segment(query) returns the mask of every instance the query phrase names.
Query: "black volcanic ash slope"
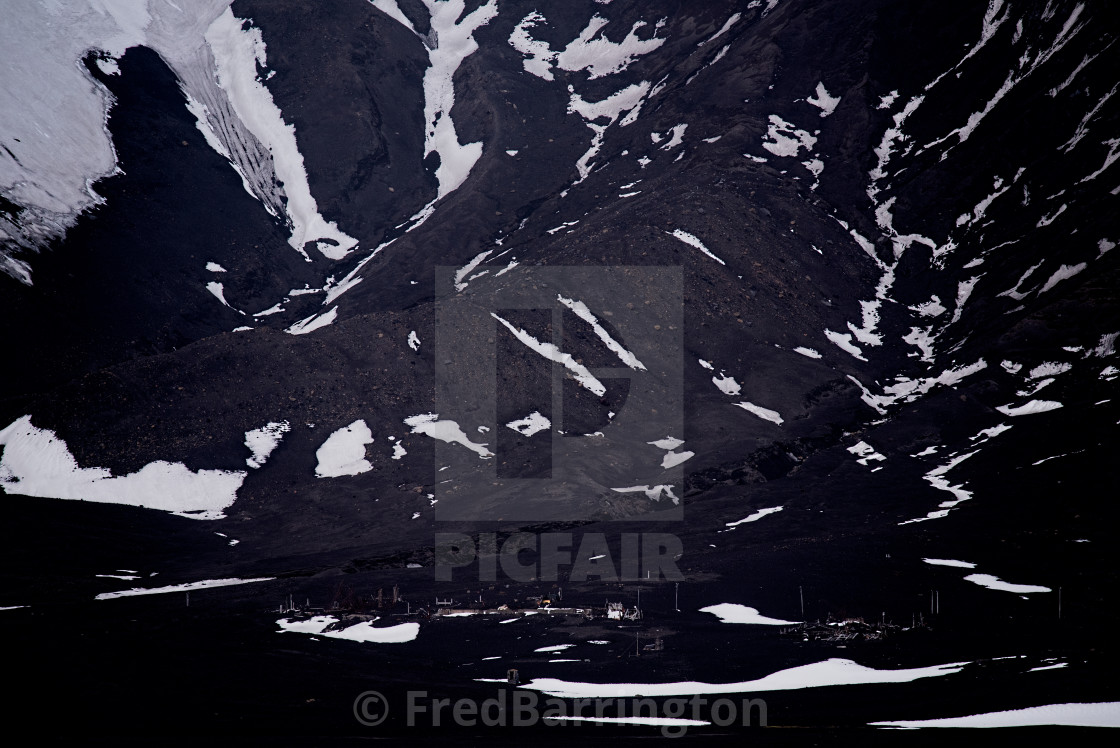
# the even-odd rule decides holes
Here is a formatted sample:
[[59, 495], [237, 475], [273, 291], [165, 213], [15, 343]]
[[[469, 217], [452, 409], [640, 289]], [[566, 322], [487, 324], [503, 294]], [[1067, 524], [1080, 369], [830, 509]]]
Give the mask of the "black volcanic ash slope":
[[[431, 366], [429, 345], [418, 356], [403, 345], [410, 329], [430, 342], [431, 328], [416, 321], [387, 323], [382, 310], [428, 321], [431, 269], [491, 252], [472, 272], [490, 271], [474, 284], [517, 284], [518, 270], [494, 277], [507, 264], [680, 264], [685, 271], [690, 472], [726, 471], [775, 443], [795, 445], [798, 460], [876, 418], [928, 393], [978, 377], [995, 383], [977, 402], [984, 407], [1022, 404], [1041, 364], [1072, 365], [1044, 394], [1059, 403], [1069, 376], [1087, 377], [1098, 356], [1086, 355], [1118, 324], [1107, 283], [1076, 311], [1050, 312], [1059, 297], [1112, 267], [1108, 170], [1095, 177], [1113, 110], [1105, 85], [1111, 46], [1077, 4], [1036, 15], [993, 4], [984, 16], [865, 3], [858, 13], [783, 3], [771, 10], [724, 11], [650, 7], [553, 10], [528, 30], [559, 50], [583, 28], [592, 10], [610, 21], [602, 33], [613, 42], [639, 20], [638, 38], [665, 41], [617, 72], [552, 68], [550, 81], [529, 73], [508, 38], [528, 14], [509, 5], [476, 32], [480, 47], [456, 73], [454, 114], [461, 140], [487, 144], [468, 181], [437, 205], [435, 217], [401, 237], [357, 273], [363, 281], [334, 300], [341, 322], [277, 345], [264, 329], [200, 340], [186, 349], [77, 380], [60, 396], [34, 397], [34, 381], [7, 388], [11, 419], [26, 412], [64, 437], [81, 462], [129, 472], [154, 459], [182, 459], [191, 467], [236, 467], [242, 433], [259, 421], [285, 419], [330, 430], [384, 409], [382, 432], [405, 431], [401, 419], [425, 409], [423, 385], [404, 387], [418, 365]], [[392, 229], [430, 197], [399, 170], [418, 158], [416, 110], [423, 104], [389, 92], [414, 90], [423, 67], [421, 42], [373, 7], [328, 10], [309, 17], [250, 4], [237, 7], [275, 38], [269, 89], [300, 131], [312, 183], [328, 216], [374, 243], [399, 234]], [[244, 322], [201, 291], [177, 320], [148, 300], [169, 296], [184, 304], [183, 273], [160, 258], [158, 277], [118, 271], [89, 285], [123, 284], [103, 313], [111, 319], [159, 320], [191, 337], [203, 317], [231, 327]], [[74, 339], [101, 341], [94, 367], [126, 343], [143, 356], [152, 340], [95, 316], [66, 314], [57, 333], [47, 315], [17, 326], [22, 336], [38, 330], [37, 365], [76, 373]], [[195, 234], [196, 245], [233, 268], [223, 282], [235, 308], [265, 300], [259, 274], [216, 252], [224, 241]], [[586, 121], [569, 107], [571, 97], [594, 102], [649, 81], [635, 117]], [[124, 96], [113, 111], [121, 156], [162, 153], [123, 127], [138, 106]], [[173, 214], [207, 209], [187, 201], [165, 220], [119, 204], [165, 251]], [[1058, 313], [1085, 321], [1065, 339], [1027, 340], [1017, 331], [1055, 324]], [[285, 326], [315, 309], [295, 296], [292, 311], [245, 322]], [[608, 123], [582, 180], [576, 165], [601, 123]], [[780, 414], [780, 426], [734, 406], [740, 401]], [[284, 451], [303, 446], [305, 467], [318, 438], [289, 437]], [[110, 203], [89, 225], [101, 233], [118, 214]], [[110, 246], [145, 251], [145, 240], [116, 234]], [[305, 77], [324, 69], [336, 75], [338, 87], [314, 85]], [[380, 334], [395, 353], [357, 354]], [[310, 269], [295, 261], [284, 272], [296, 288]], [[128, 167], [117, 180], [125, 196], [142, 173]], [[349, 55], [323, 53], [327, 40], [354, 48]], [[171, 153], [206, 155], [196, 135], [183, 134], [195, 146]], [[305, 469], [296, 481], [314, 491], [323, 484]], [[362, 117], [371, 139], [337, 118]], [[211, 211], [200, 225], [221, 231], [222, 218]], [[423, 472], [420, 436], [409, 458]], [[1021, 340], [1013, 355], [1001, 349], [1009, 334]], [[26, 307], [39, 292], [21, 292], [12, 299]], [[400, 81], [372, 72], [386, 67], [402, 71]], [[149, 73], [125, 64], [125, 82]], [[709, 254], [675, 238], [687, 231]], [[224, 348], [260, 366], [233, 363]], [[47, 275], [41, 294], [60, 294]], [[295, 257], [273, 243], [270, 257]], [[319, 28], [321, 42], [295, 28]], [[77, 309], [56, 295], [54, 309]], [[118, 390], [127, 405], [109, 407]]]

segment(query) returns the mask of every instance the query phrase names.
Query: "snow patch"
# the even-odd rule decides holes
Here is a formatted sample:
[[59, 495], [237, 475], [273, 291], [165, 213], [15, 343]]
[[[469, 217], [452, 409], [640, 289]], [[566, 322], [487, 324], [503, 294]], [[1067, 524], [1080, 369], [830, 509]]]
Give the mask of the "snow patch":
[[769, 625], [792, 625], [798, 623], [794, 621], [789, 621], [762, 616], [756, 608], [730, 603], [722, 603], [699, 609], [700, 612], [709, 613], [718, 617], [723, 623]]
[[678, 124], [671, 129], [671, 137], [666, 143], [660, 146], [660, 150], [668, 151], [675, 147], [679, 146], [683, 141], [683, 135], [688, 126], [687, 124]]
[[138, 596], [184, 592], [189, 592], [195, 590], [231, 586], [269, 581], [274, 579], [273, 577], [244, 579], [232, 578], [206, 580], [154, 588], [134, 588], [126, 590], [98, 594], [94, 599], [101, 600], [116, 599], [124, 597]]
[[673, 485], [660, 484], [652, 486], [647, 485], [627, 487], [614, 487], [610, 490], [620, 493], [625, 493], [642, 492], [651, 500], [659, 502], [663, 494], [672, 500], [675, 505], [679, 503], [679, 498], [674, 495], [672, 491]]
[[1073, 277], [1082, 271], [1087, 267], [1087, 263], [1079, 263], [1075, 265], [1068, 265], [1062, 264], [1057, 271], [1053, 273], [1040, 290], [1039, 294], [1044, 293], [1052, 288], [1060, 281]]
[[995, 409], [1011, 417], [1034, 414], [1046, 412], [1058, 409], [1063, 407], [1062, 403], [1054, 401], [1038, 400], [1032, 400], [1020, 406], [1004, 405]]
[[822, 110], [820, 114], [822, 118], [826, 117], [833, 113], [842, 98], [831, 96], [825, 87], [822, 81], [816, 85], [815, 96], [811, 96], [805, 100], [807, 103]]
[[826, 329], [824, 333], [827, 339], [857, 359], [866, 362], [867, 360], [862, 354], [862, 350], [857, 346], [852, 343], [852, 334], [834, 332]]
[[727, 376], [721, 372], [720, 376], [712, 378], [712, 382], [725, 394], [733, 396], [740, 394], [741, 387], [733, 377]]
[[612, 337], [586, 305], [581, 301], [577, 301], [558, 295], [557, 299], [576, 314], [579, 318], [591, 325], [593, 330], [603, 343], [625, 364], [632, 369], [645, 371], [646, 367], [633, 353], [626, 349]]
[[1051, 592], [1050, 588], [1042, 586], [1033, 585], [1013, 584], [1005, 582], [992, 575], [986, 574], [973, 574], [964, 577], [964, 580], [990, 589], [1010, 592], [1018, 594], [1026, 594], [1047, 592]]
[[506, 426], [526, 437], [530, 437], [537, 433], [547, 430], [551, 427], [551, 422], [538, 411], [534, 411], [524, 418], [507, 423]]
[[696, 455], [691, 451], [675, 452], [677, 451], [671, 451], [663, 456], [661, 465], [662, 469], [669, 469], [681, 464]]
[[260, 428], [245, 432], [245, 444], [253, 455], [245, 461], [250, 468], [259, 468], [263, 466], [272, 452], [279, 444], [284, 434], [290, 431], [290, 424], [287, 420], [279, 422], [271, 422]]
[[293, 335], [301, 335], [309, 333], [331, 324], [336, 320], [338, 307], [336, 306], [325, 313], [317, 315], [312, 315], [294, 324], [284, 331]]
[[303, 157], [298, 148], [294, 127], [285, 122], [269, 91], [258, 76], [258, 66], [264, 67], [266, 63], [266, 49], [260, 30], [251, 26], [245, 28], [246, 21], [235, 17], [231, 8], [227, 8], [206, 28], [205, 39], [213, 54], [217, 83], [226, 93], [237, 117], [271, 155], [277, 178], [283, 185], [288, 219], [293, 230], [288, 243], [303, 254], [306, 243], [317, 241], [319, 250], [330, 259], [342, 259], [357, 244], [357, 240], [340, 231], [334, 222], [327, 222], [321, 215], [311, 194]]
[[880, 453], [873, 447], [864, 441], [861, 441], [856, 444], [846, 449], [851, 453], [859, 456], [858, 463], [862, 465], [866, 466], [872, 461], [885, 461], [886, 457]]
[[317, 461], [316, 476], [320, 478], [357, 475], [372, 470], [372, 464], [365, 459], [366, 445], [374, 441], [372, 434], [364, 420], [360, 419], [332, 433], [316, 452]]
[[684, 441], [668, 435], [667, 437], [648, 443], [660, 449], [667, 450], [672, 450], [684, 444]]
[[0, 462], [0, 487], [7, 494], [129, 505], [171, 512], [188, 518], [211, 520], [224, 518], [223, 510], [232, 505], [246, 475], [246, 471], [206, 470], [191, 471], [182, 463], [159, 461], [149, 463], [135, 473], [114, 477], [107, 468], [81, 468], [63, 440], [53, 431], [32, 426], [30, 415], [25, 415], [0, 431], [0, 446], [4, 447]]
[[636, 58], [658, 49], [667, 40], [656, 36], [643, 40], [638, 35], [638, 31], [648, 25], [643, 21], [635, 22], [626, 37], [619, 43], [612, 42], [599, 32], [609, 21], [595, 14], [577, 37], [560, 52], [555, 55], [557, 67], [570, 72], [588, 70], [590, 80], [624, 71]]
[[521, 328], [517, 328], [491, 311], [490, 315], [505, 327], [522, 343], [548, 360], [559, 363], [569, 370], [577, 383], [597, 396], [602, 397], [606, 392], [605, 386], [585, 367], [574, 359], [570, 354], [560, 351], [554, 344], [541, 342]]
[[332, 616], [317, 616], [307, 620], [280, 619], [275, 622], [280, 626], [280, 632], [292, 632], [310, 634], [322, 637], [340, 639], [364, 643], [403, 643], [415, 640], [418, 634], [420, 626], [417, 622], [408, 622], [390, 626], [377, 627], [372, 624], [378, 619], [362, 622], [345, 628], [327, 631], [327, 627], [339, 620]]
[[776, 156], [795, 157], [801, 149], [811, 152], [816, 142], [816, 137], [804, 130], [798, 129], [775, 114], [771, 114], [769, 118], [769, 125], [766, 139], [761, 146]]
[[486, 459], [495, 456], [486, 448], [487, 443], [472, 443], [456, 422], [448, 419], [440, 420], [438, 414], [429, 413], [417, 415], [404, 419], [404, 423], [412, 428], [412, 433], [420, 433], [448, 443], [457, 443], [478, 454], [480, 458]]
[[761, 407], [749, 402], [744, 401], [735, 404], [738, 406], [764, 420], [769, 421], [777, 425], [781, 425], [783, 420], [779, 413], [773, 410]]
[[1071, 364], [1063, 362], [1046, 362], [1033, 368], [1028, 375], [1027, 379], [1036, 379], [1055, 376], [1067, 372], [1072, 368]]
[[548, 43], [534, 39], [530, 34], [530, 30], [535, 26], [547, 22], [544, 16], [535, 11], [526, 16], [516, 25], [507, 42], [516, 50], [526, 57], [523, 61], [523, 66], [526, 71], [549, 82], [555, 79], [551, 67], [558, 53], [552, 51]]
[[921, 560], [928, 564], [940, 566], [944, 566], [962, 568], [975, 568], [977, 564], [963, 561], [948, 559], [924, 558]]
[[785, 507], [780, 506], [761, 509], [742, 519], [733, 522], [725, 523], [727, 527], [732, 528], [742, 524], [754, 522], [766, 516], [783, 510]]
[[[656, 683], [593, 683], [571, 682], [548, 678], [535, 679], [520, 687], [564, 698], [596, 698], [657, 697], [701, 694], [748, 693], [834, 686], [882, 683], [903, 683], [931, 677], [938, 677], [959, 673], [969, 662], [956, 662], [918, 668], [881, 670], [860, 665], [852, 660], [833, 658], [823, 661], [781, 670], [755, 680], [732, 683], [680, 682]], [[505, 679], [475, 679], [482, 682], [505, 682]]]
[[921, 720], [903, 720], [871, 722], [870, 726], [908, 729], [929, 728], [993, 728], [1046, 726], [1101, 727], [1120, 727], [1120, 702], [1102, 702], [1098, 703], [1070, 703], [1052, 704], [1013, 710], [977, 714], [964, 716]]
[[724, 261], [715, 255], [704, 245], [702, 241], [692, 234], [676, 228], [673, 232], [666, 232], [683, 242], [699, 250], [722, 265], [727, 265]]
[[715, 32], [712, 36], [700, 42], [697, 46], [700, 47], [710, 43], [721, 36], [729, 30], [735, 23], [739, 21], [741, 17], [741, 13], [733, 13], [719, 30]]
[[455, 99], [453, 82], [454, 74], [464, 60], [479, 48], [472, 34], [494, 18], [498, 11], [496, 0], [490, 0], [464, 16], [465, 0], [423, 0], [431, 15], [431, 39], [433, 43], [428, 47], [429, 67], [425, 72], [423, 83], [425, 106], [425, 157], [434, 152], [439, 156], [440, 164], [436, 171], [438, 186], [436, 201], [447, 196], [465, 181], [474, 165], [482, 155], [483, 147], [481, 142], [460, 144], [451, 115]]
[[929, 301], [916, 305], [907, 308], [916, 312], [921, 316], [936, 317], [947, 311], [946, 307], [942, 305], [938, 296], [934, 294]]

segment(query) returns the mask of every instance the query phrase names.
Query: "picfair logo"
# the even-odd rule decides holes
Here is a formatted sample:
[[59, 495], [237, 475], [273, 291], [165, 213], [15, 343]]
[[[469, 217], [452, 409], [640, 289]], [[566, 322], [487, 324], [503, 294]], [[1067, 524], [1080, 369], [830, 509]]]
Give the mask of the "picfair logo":
[[410, 418], [412, 427], [435, 438], [436, 519], [442, 521], [560, 521], [634, 519], [673, 520], [682, 517], [683, 462], [689, 455], [683, 446], [683, 308], [681, 268], [660, 266], [518, 267], [488, 282], [456, 286], [455, 268], [438, 267], [435, 342], [436, 412]]

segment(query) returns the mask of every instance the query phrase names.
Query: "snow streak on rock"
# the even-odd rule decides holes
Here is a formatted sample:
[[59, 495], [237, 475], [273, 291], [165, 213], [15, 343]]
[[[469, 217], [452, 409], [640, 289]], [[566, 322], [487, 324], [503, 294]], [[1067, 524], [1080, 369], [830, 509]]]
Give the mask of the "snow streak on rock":
[[309, 333], [326, 326], [334, 322], [337, 315], [337, 305], [325, 313], [317, 315], [312, 315], [294, 324], [285, 330], [287, 332], [294, 335], [300, 335]]
[[1045, 592], [1050, 592], [1051, 588], [1035, 585], [1014, 584], [1003, 581], [995, 576], [987, 574], [972, 574], [963, 578], [968, 581], [990, 589], [1010, 592], [1018, 594], [1027, 594]]
[[[336, 225], [323, 219], [311, 194], [304, 162], [296, 141], [294, 126], [285, 123], [281, 112], [257, 74], [257, 69], [266, 65], [265, 44], [258, 29], [249, 27], [228, 8], [206, 29], [205, 38], [213, 57], [217, 83], [225, 93], [238, 119], [265, 149], [265, 153], [246, 154], [263, 161], [270, 154], [276, 177], [282, 184], [287, 219], [293, 230], [288, 244], [302, 253], [306, 244], [315, 241], [322, 254], [331, 259], [341, 259], [357, 244], [357, 240], [339, 231]], [[203, 61], [198, 52], [184, 65], [183, 84], [192, 94], [191, 85], [196, 76], [194, 66]], [[270, 198], [261, 191], [263, 179], [254, 181], [256, 195], [266, 202]], [[253, 164], [234, 160], [244, 177]], [[236, 152], [239, 144], [226, 141], [227, 157]], [[210, 93], [200, 85], [198, 95]], [[239, 133], [232, 133], [226, 137], [236, 138]]]
[[595, 316], [583, 302], [565, 298], [558, 294], [558, 300], [591, 326], [593, 330], [603, 343], [626, 365], [632, 369], [645, 371], [646, 367], [634, 354], [625, 348], [610, 335]]
[[[1058, 53], [1088, 23], [1082, 20], [1085, 3], [1075, 5], [1063, 22], [1048, 23], [1058, 9], [1042, 15], [1036, 39], [1050, 37], [1040, 49], [1023, 53], [995, 91], [984, 96], [985, 104], [962, 124], [943, 136], [921, 145], [915, 144], [905, 131], [908, 121], [917, 115], [935, 87], [947, 88], [964, 75], [972, 75], [972, 68], [965, 66], [986, 49], [1012, 16], [1012, 7], [1001, 0], [991, 0], [981, 20], [979, 38], [952, 67], [940, 74], [911, 98], [900, 98], [897, 89], [883, 96], [878, 108], [895, 111], [874, 152], [878, 163], [870, 170], [867, 194], [871, 198], [881, 239], [889, 240], [894, 250], [894, 263], [885, 263], [877, 257], [874, 243], [862, 239], [853, 228], [850, 232], [883, 272], [873, 301], [861, 301], [863, 325], [848, 324], [851, 335], [827, 331], [828, 338], [858, 358], [865, 358], [863, 346], [876, 346], [884, 334], [876, 330], [884, 302], [892, 301], [889, 294], [895, 282], [894, 273], [902, 257], [914, 243], [925, 244], [933, 253], [932, 271], [945, 271], [950, 254], [959, 247], [976, 243], [980, 232], [993, 223], [988, 214], [993, 203], [1019, 182], [1026, 168], [1019, 168], [1012, 179], [996, 176], [992, 190], [966, 213], [960, 214], [948, 237], [939, 242], [919, 233], [899, 231], [894, 222], [891, 177], [910, 166], [909, 162], [897, 166], [893, 161], [933, 151], [944, 161], [956, 145], [969, 139], [1011, 92]], [[983, 275], [956, 277], [957, 293], [956, 304], [951, 319], [937, 318], [946, 310], [937, 297], [924, 304], [902, 307], [917, 317], [899, 333], [902, 341], [919, 349], [919, 360], [932, 365], [938, 358], [940, 338], [948, 326], [963, 321], [967, 305]], [[873, 395], [864, 387], [865, 399], [881, 412], [893, 395], [924, 394], [925, 385], [903, 393], [917, 382], [931, 382], [932, 376], [918, 380], [899, 375], [899, 385], [888, 386], [885, 396]], [[1066, 146], [1070, 151], [1083, 136], [1113, 93], [1107, 91], [1099, 93]], [[1043, 286], [1045, 290], [1085, 269], [1085, 263], [1062, 265]], [[1038, 264], [1026, 271], [1015, 288], [1000, 294], [1021, 302], [1032, 290], [1020, 290]], [[1040, 229], [1054, 223], [1073, 203], [1065, 203], [1036, 219]], [[963, 267], [970, 268], [982, 264], [989, 252], [1018, 243], [1018, 237], [983, 250]], [[1023, 19], [1016, 24], [1016, 42], [1023, 33]], [[1087, 64], [1088, 56], [1068, 80]]]
[[710, 37], [707, 39], [699, 43], [698, 46], [703, 46], [712, 42], [724, 34], [736, 23], [740, 20], [741, 14], [737, 12], [731, 15], [721, 28]]
[[[429, 64], [423, 79], [424, 103], [424, 157], [437, 153], [440, 161], [436, 171], [438, 186], [437, 196], [407, 221], [410, 231], [425, 222], [434, 212], [436, 203], [461, 186], [483, 153], [482, 142], [460, 144], [451, 114], [455, 101], [454, 76], [461, 63], [479, 48], [473, 34], [498, 14], [497, 0], [490, 0], [463, 17], [465, 0], [421, 0], [430, 15], [430, 33], [422, 40], [428, 52]], [[401, 11], [394, 0], [383, 0], [372, 4], [415, 34], [415, 29]]]
[[450, 115], [454, 102], [453, 75], [464, 59], [478, 49], [473, 32], [497, 15], [497, 2], [492, 0], [459, 20], [465, 5], [464, 0], [423, 0], [431, 14], [431, 24], [435, 45], [429, 49], [430, 66], [424, 76], [425, 112], [425, 156], [433, 152], [439, 153], [440, 163], [436, 174], [439, 186], [437, 199], [443, 198], [462, 184], [482, 153], [482, 143], [460, 144]]
[[742, 408], [764, 420], [769, 421], [777, 425], [781, 425], [784, 421], [778, 412], [744, 401], [735, 404], [739, 407]]
[[680, 229], [676, 229], [672, 232], [665, 232], [681, 241], [701, 251], [701, 252], [722, 265], [727, 265], [724, 261], [713, 253], [704, 245], [702, 241], [692, 234]]
[[1020, 406], [1007, 405], [999, 406], [996, 409], [1006, 415], [1014, 417], [1041, 413], [1062, 408], [1063, 404], [1055, 401], [1039, 400], [1032, 400]]
[[739, 526], [738, 525], [755, 522], [764, 517], [777, 512], [782, 511], [785, 507], [780, 506], [761, 509], [742, 519], [733, 522], [725, 523], [727, 527], [732, 528]]
[[274, 580], [274, 577], [244, 579], [236, 578], [212, 579], [153, 588], [133, 588], [121, 591], [98, 594], [95, 599], [100, 600], [116, 599], [126, 597], [184, 592], [196, 590], [255, 583]]
[[562, 352], [553, 344], [539, 341], [524, 330], [515, 326], [491, 311], [491, 316], [509, 330], [520, 342], [547, 359], [560, 364], [567, 368], [578, 384], [601, 398], [606, 392], [605, 386], [585, 367], [574, 359], [570, 354]]

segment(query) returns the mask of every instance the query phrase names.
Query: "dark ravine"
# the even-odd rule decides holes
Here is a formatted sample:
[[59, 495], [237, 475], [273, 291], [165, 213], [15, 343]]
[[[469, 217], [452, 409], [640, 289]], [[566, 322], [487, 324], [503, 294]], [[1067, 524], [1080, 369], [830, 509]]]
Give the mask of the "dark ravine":
[[[43, 734], [105, 741], [379, 739], [557, 742], [660, 736], [659, 727], [408, 728], [400, 709], [376, 729], [353, 719], [354, 697], [377, 689], [396, 707], [415, 689], [448, 699], [491, 699], [509, 666], [532, 679], [606, 683], [741, 682], [835, 657], [883, 670], [969, 662], [960, 673], [909, 682], [744, 692], [767, 700], [769, 728], [745, 736], [787, 744], [891, 740], [869, 722], [950, 717], [1071, 702], [1120, 702], [1112, 615], [1120, 569], [1114, 548], [1120, 308], [1117, 140], [1120, 136], [1117, 27], [1103, 4], [768, 0], [764, 2], [568, 2], [545, 5], [501, 0], [453, 75], [455, 144], [483, 144], [466, 180], [436, 203], [439, 153], [425, 155], [425, 71], [454, 35], [434, 33], [427, 1], [235, 2], [231, 8], [268, 46], [260, 79], [295, 136], [319, 213], [359, 243], [337, 261], [307, 243], [308, 262], [288, 243], [291, 227], [268, 213], [199, 130], [173, 68], [148, 46], [130, 47], [111, 76], [86, 56], [90, 80], [113, 94], [107, 125], [121, 170], [92, 186], [104, 199], [44, 248], [0, 236], [0, 251], [29, 265], [33, 286], [0, 273], [0, 429], [25, 416], [63, 441], [78, 466], [129, 476], [158, 461], [246, 474], [223, 518], [199, 521], [153, 509], [37, 496], [1, 440], [0, 609], [14, 680], [1, 712], [13, 723], [57, 706], [60, 673], [74, 699]], [[519, 290], [553, 268], [602, 268], [619, 295], [589, 309], [621, 346], [638, 349], [668, 297], [651, 285], [631, 302], [613, 268], [680, 268], [682, 409], [677, 451], [691, 452], [671, 481], [680, 507], [605, 483], [577, 499], [590, 517], [441, 521], [445, 482], [477, 475], [447, 468], [446, 447], [404, 420], [436, 412], [494, 451], [498, 479], [559, 477], [558, 443], [610, 427], [645, 385], [572, 310], [500, 309], [507, 318], [603, 377], [607, 392], [595, 395], [495, 325], [497, 420], [487, 433], [468, 402], [439, 407], [441, 375], [488, 383], [438, 324], [453, 300], [488, 312], [489, 294]], [[669, 533], [680, 539], [682, 581], [593, 579], [482, 579], [477, 563], [438, 582], [437, 533], [496, 533], [500, 543], [519, 533], [602, 537], [616, 565], [630, 534]], [[367, 600], [399, 585], [410, 615], [382, 608], [379, 624], [419, 621], [416, 640], [385, 645], [277, 632], [282, 599], [326, 607], [343, 587]], [[537, 615], [513, 622], [411, 617], [437, 599], [519, 601], [558, 590], [575, 606], [641, 599], [645, 617], [637, 629]], [[884, 617], [904, 627], [922, 615], [931, 627], [879, 642], [801, 642], [767, 626], [725, 624], [700, 608], [734, 602], [781, 620]], [[598, 40], [665, 40], [607, 75], [551, 63], [549, 81], [530, 71], [510, 39], [518, 27], [559, 53], [599, 16]], [[317, 478], [327, 437], [360, 420], [370, 429], [364, 473]], [[584, 179], [576, 166], [598, 135], [576, 108], [646, 84], [642, 106], [616, 112]], [[291, 425], [260, 469], [247, 468], [246, 432], [280, 420]], [[184, 592], [96, 601], [106, 592], [238, 577], [264, 582]], [[528, 437], [501, 425], [536, 410], [551, 420], [547, 433]], [[0, 228], [30, 216], [0, 179]], [[965, 581], [972, 573], [1050, 590], [1018, 594]], [[1042, 727], [1039, 736], [1094, 742], [1102, 729]], [[744, 739], [743, 727], [692, 726], [688, 737]], [[649, 487], [658, 484], [663, 449], [649, 447]], [[576, 643], [552, 664], [538, 647]], [[665, 649], [634, 658], [635, 637]], [[14, 159], [21, 125], [0, 137]], [[325, 313], [317, 330], [292, 335], [295, 326]], [[967, 561], [974, 569], [925, 563], [927, 558]], [[226, 307], [206, 287], [220, 281]], [[942, 730], [907, 734], [934, 742]]]

